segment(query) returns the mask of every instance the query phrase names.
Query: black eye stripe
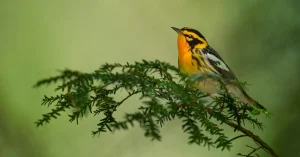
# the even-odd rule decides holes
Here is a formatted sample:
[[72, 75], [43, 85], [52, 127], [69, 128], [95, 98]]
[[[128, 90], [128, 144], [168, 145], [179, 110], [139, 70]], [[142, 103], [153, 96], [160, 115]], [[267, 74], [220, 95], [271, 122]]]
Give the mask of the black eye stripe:
[[203, 44], [204, 42], [198, 39], [194, 38], [193, 37], [191, 41], [186, 41], [189, 43], [191, 51], [193, 49], [194, 49], [195, 46], [199, 44]]

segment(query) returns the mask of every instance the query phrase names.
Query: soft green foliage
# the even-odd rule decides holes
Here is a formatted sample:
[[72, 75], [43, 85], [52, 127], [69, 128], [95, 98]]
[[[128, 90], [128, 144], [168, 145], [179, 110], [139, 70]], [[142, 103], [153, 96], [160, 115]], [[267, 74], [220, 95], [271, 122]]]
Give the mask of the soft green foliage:
[[[242, 137], [247, 136], [253, 139], [257, 142], [260, 148], [264, 146], [255, 140], [254, 134], [242, 127], [248, 122], [257, 128], [262, 130], [262, 124], [251, 113], [248, 107], [238, 102], [224, 90], [223, 96], [216, 98], [208, 105], [204, 105], [205, 101], [202, 99], [208, 96], [198, 90], [185, 86], [186, 80], [190, 83], [209, 77], [220, 81], [220, 84], [224, 84], [226, 80], [223, 80], [216, 76], [210, 75], [196, 75], [189, 77], [180, 74], [177, 68], [167, 63], [158, 61], [144, 61], [131, 64], [128, 63], [124, 65], [118, 64], [105, 64], [92, 73], [84, 73], [76, 71], [68, 70], [61, 71], [59, 76], [53, 77], [39, 81], [35, 86], [54, 84], [60, 83], [55, 91], [64, 93], [54, 96], [45, 96], [42, 105], [55, 106], [51, 112], [44, 114], [42, 118], [35, 123], [38, 127], [50, 122], [51, 119], [56, 118], [67, 109], [75, 108], [76, 110], [69, 115], [71, 123], [76, 120], [78, 124], [78, 118], [82, 117], [88, 112], [98, 115], [105, 115], [98, 124], [98, 129], [92, 132], [93, 135], [99, 135], [107, 131], [125, 130], [132, 126], [139, 124], [144, 131], [144, 135], [154, 140], [161, 140], [160, 129], [166, 121], [169, 121], [175, 118], [182, 120], [182, 130], [189, 135], [189, 144], [195, 144], [204, 146], [230, 150], [232, 146], [232, 141]], [[117, 121], [113, 115], [124, 102], [133, 95], [139, 95], [142, 103], [136, 112], [132, 113], [125, 113], [123, 120]], [[231, 139], [224, 134], [224, 130], [218, 125], [224, 123], [246, 134]], [[116, 100], [113, 96], [121, 90], [126, 91], [129, 95], [121, 100]], [[213, 122], [212, 119], [217, 120], [218, 124]], [[262, 112], [258, 110], [253, 110], [257, 113]], [[267, 147], [267, 152], [270, 152]]]

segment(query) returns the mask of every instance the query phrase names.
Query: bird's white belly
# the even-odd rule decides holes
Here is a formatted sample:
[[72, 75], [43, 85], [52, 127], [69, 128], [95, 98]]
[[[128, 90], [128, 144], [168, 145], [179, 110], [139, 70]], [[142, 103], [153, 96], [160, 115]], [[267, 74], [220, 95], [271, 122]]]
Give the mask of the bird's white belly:
[[206, 79], [200, 82], [196, 82], [193, 86], [195, 88], [196, 88], [205, 93], [214, 94], [219, 93], [220, 91], [220, 84], [218, 82], [208, 78], [209, 79]]

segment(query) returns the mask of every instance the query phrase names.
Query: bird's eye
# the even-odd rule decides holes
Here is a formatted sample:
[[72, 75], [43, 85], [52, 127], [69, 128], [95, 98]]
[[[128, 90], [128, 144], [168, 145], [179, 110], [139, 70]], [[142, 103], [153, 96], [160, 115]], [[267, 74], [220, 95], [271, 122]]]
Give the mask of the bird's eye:
[[190, 34], [186, 34], [185, 36], [187, 41], [191, 41], [194, 40], [193, 36]]

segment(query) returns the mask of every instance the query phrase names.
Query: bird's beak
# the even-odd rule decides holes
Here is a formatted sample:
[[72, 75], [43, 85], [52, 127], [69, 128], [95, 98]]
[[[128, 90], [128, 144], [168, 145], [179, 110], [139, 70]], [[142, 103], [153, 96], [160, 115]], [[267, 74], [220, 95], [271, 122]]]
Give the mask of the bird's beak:
[[175, 27], [170, 27], [177, 32], [179, 34], [183, 35], [183, 34], [180, 29], [179, 29]]

